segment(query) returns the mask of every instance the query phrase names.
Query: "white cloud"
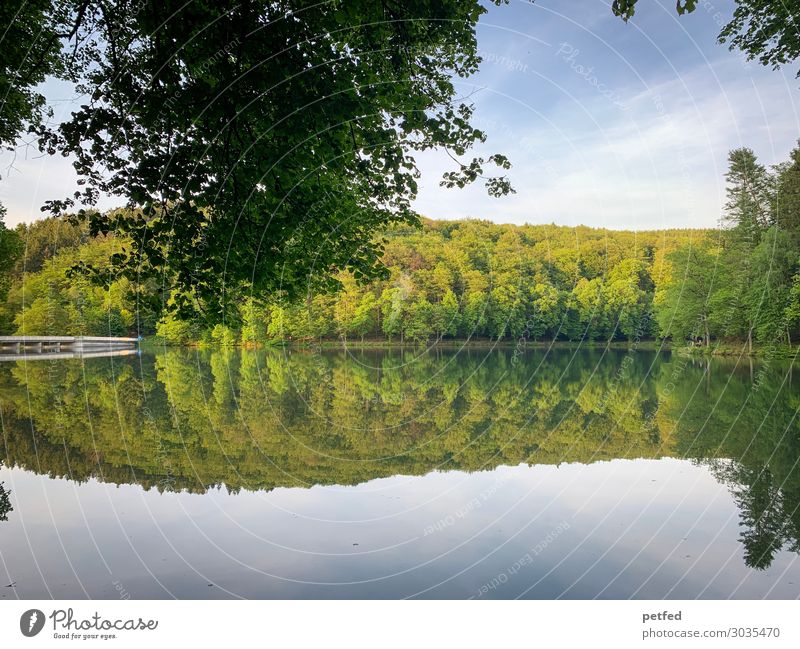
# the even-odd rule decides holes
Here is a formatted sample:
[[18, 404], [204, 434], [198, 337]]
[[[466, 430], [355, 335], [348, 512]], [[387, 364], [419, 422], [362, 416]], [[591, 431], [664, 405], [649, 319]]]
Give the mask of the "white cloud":
[[479, 122], [486, 113], [507, 115], [505, 120], [482, 119], [489, 136], [485, 151], [499, 151], [508, 154], [515, 166], [510, 175], [518, 194], [493, 200], [481, 188], [441, 191], [436, 178], [448, 167], [446, 158], [433, 152], [420, 159], [424, 177], [417, 209], [432, 218], [461, 218], [469, 216], [504, 222], [550, 222], [618, 228], [711, 227], [717, 223], [724, 198], [724, 177], [729, 149], [741, 146], [753, 147], [767, 165], [786, 159], [800, 131], [796, 107], [798, 93], [787, 74], [755, 67], [743, 74], [741, 62], [732, 58], [712, 64], [699, 66], [674, 78], [626, 93], [626, 110], [620, 110], [590, 88], [569, 98], [565, 93], [557, 104], [545, 112], [519, 106], [514, 97], [490, 90], [483, 94], [477, 113]]
[[[76, 174], [72, 166], [72, 158], [43, 155], [34, 144], [25, 144], [24, 140], [18, 143], [16, 151], [0, 153], [0, 200], [7, 209], [6, 225], [10, 226], [42, 218], [41, 208], [47, 200], [62, 199], [72, 196], [78, 187]], [[81, 102], [71, 85], [63, 81], [49, 80], [38, 89], [48, 98], [56, 122], [66, 119], [71, 111]], [[98, 209], [108, 209], [119, 204], [118, 200], [104, 199], [98, 205]]]

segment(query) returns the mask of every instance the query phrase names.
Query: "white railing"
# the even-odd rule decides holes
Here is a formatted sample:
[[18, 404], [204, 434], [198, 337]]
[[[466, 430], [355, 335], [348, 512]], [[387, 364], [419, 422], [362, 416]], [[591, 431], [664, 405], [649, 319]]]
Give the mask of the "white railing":
[[79, 355], [86, 356], [90, 353], [96, 353], [111, 352], [119, 350], [135, 350], [139, 342], [139, 338], [124, 337], [71, 336], [0, 336], [0, 353], [6, 361], [8, 357], [35, 356], [45, 355], [49, 357], [64, 352], [69, 352], [73, 355]]

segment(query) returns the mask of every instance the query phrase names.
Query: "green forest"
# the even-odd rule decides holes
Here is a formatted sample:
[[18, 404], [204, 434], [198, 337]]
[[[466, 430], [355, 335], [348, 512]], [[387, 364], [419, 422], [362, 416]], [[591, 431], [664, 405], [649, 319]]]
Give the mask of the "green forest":
[[800, 338], [800, 147], [785, 162], [770, 169], [760, 164], [750, 149], [735, 149], [729, 156], [727, 200], [719, 229], [703, 230], [622, 231], [550, 225], [502, 225], [479, 220], [449, 221], [425, 220], [421, 227], [397, 224], [384, 230], [375, 240], [382, 252], [383, 277], [374, 280], [346, 270], [336, 274], [334, 290], [307, 290], [305, 296], [289, 299], [278, 290], [270, 301], [246, 291], [238, 296], [224, 323], [210, 326], [199, 310], [191, 317], [176, 315], [167, 279], [138, 281], [113, 274], [113, 260], [126, 249], [126, 238], [109, 233], [91, 236], [86, 226], [61, 218], [49, 218], [3, 233], [8, 263], [3, 288], [5, 299], [0, 311], [0, 327], [5, 334], [154, 335], [166, 343], [232, 346], [334, 340], [424, 344], [439, 340], [544, 341], [633, 341], [659, 339], [711, 349], [735, 346], [748, 352], [791, 348]]

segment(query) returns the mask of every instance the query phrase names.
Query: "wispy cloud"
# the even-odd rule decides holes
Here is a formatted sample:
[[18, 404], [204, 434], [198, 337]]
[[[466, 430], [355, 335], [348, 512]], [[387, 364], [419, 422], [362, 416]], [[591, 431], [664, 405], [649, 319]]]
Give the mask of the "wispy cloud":
[[[439, 188], [441, 174], [453, 167], [445, 153], [427, 153], [417, 158], [424, 173], [417, 209], [433, 218], [484, 218], [500, 222], [584, 224], [616, 228], [706, 227], [716, 225], [724, 198], [724, 175], [728, 150], [741, 146], [751, 146], [767, 165], [785, 159], [800, 133], [799, 94], [793, 69], [775, 72], [749, 62], [715, 42], [720, 23], [733, 6], [729, 0], [704, 3], [693, 15], [678, 19], [671, 4], [645, 6], [628, 25], [612, 17], [607, 1], [592, 0], [517, 2], [494, 8], [482, 19], [477, 43], [485, 61], [477, 77], [460, 85], [461, 94], [476, 103], [476, 123], [488, 133], [488, 141], [476, 153], [504, 152], [515, 164], [510, 175], [518, 194], [500, 199], [489, 198], [481, 186], [456, 191]], [[10, 224], [39, 217], [43, 201], [67, 196], [76, 189], [75, 176], [68, 159], [36, 156], [35, 150], [18, 157], [10, 174], [3, 165], [0, 199], [8, 207]], [[68, 96], [68, 89], [55, 85], [52, 96]], [[70, 110], [69, 99], [59, 104], [62, 111]], [[114, 201], [107, 199], [100, 207], [111, 207]]]
[[[728, 150], [741, 146], [751, 146], [768, 165], [786, 158], [800, 131], [797, 109], [798, 92], [789, 72], [776, 72], [757, 67], [744, 68], [738, 58], [731, 54], [710, 65], [704, 62], [643, 87], [637, 82], [614, 89], [624, 101], [623, 109], [587, 83], [585, 88], [571, 80], [561, 83], [562, 96], [547, 107], [538, 107], [535, 101], [521, 101], [505, 83], [493, 86], [493, 79], [481, 78], [487, 88], [481, 96], [476, 117], [489, 135], [487, 150], [499, 150], [509, 155], [515, 165], [510, 175], [518, 194], [498, 200], [487, 197], [479, 188], [443, 193], [436, 183], [436, 176], [447, 167], [447, 161], [434, 152], [420, 161], [426, 175], [417, 207], [428, 216], [442, 218], [480, 217], [503, 222], [532, 222], [581, 223], [614, 228], [708, 227], [717, 223], [724, 198], [724, 176]], [[535, 74], [518, 75], [517, 85], [524, 87], [548, 81], [535, 78]]]

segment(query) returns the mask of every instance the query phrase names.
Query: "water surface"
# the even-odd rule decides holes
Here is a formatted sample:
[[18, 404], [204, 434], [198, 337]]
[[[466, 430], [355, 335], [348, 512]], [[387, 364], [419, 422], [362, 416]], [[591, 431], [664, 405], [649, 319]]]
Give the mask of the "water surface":
[[727, 598], [800, 597], [800, 432], [797, 419], [800, 392], [789, 362], [752, 363], [746, 359], [693, 360], [665, 353], [617, 350], [413, 350], [351, 351], [164, 351], [130, 358], [0, 363], [0, 409], [3, 438], [0, 455], [0, 597], [11, 598], [298, 598]]

